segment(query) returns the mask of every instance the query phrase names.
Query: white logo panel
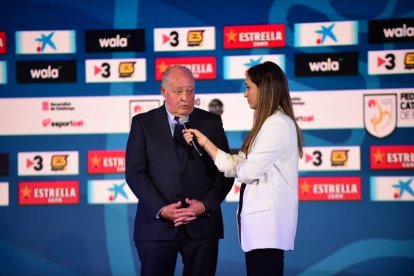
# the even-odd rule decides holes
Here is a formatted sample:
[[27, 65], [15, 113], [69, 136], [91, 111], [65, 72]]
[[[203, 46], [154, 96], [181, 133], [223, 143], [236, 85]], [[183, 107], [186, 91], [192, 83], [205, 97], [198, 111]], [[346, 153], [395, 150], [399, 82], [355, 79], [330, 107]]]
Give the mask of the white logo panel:
[[413, 176], [394, 176], [390, 177], [370, 177], [371, 195], [371, 201], [414, 201], [414, 189]]
[[65, 53], [67, 54], [71, 54], [76, 52], [76, 32], [71, 30], [63, 30], [59, 31], [49, 30], [44, 31], [16, 31], [16, 54], [61, 54]]
[[215, 50], [215, 27], [192, 27], [188, 28], [154, 28], [154, 52], [167, 51], [188, 51], [211, 50]]
[[4, 61], [0, 61], [0, 84], [6, 84], [7, 82], [7, 63]]
[[294, 25], [294, 43], [295, 47], [316, 47], [331, 46], [350, 45], [354, 45], [358, 44], [358, 21], [337, 21], [335, 22], [304, 23], [299, 23]]
[[303, 147], [303, 157], [299, 161], [299, 171], [341, 171], [360, 170], [360, 147], [356, 146], [340, 146], [336, 147]]
[[9, 204], [9, 183], [7, 182], [0, 182], [0, 206], [8, 206]]
[[89, 59], [85, 61], [86, 82], [90, 83], [103, 82], [142, 82], [146, 81], [146, 59]]
[[248, 69], [253, 66], [266, 61], [271, 61], [277, 64], [285, 72], [285, 55], [245, 55], [243, 56], [224, 56], [223, 61], [223, 78], [228, 80], [235, 79], [245, 79], [246, 75], [245, 74]]
[[62, 152], [18, 152], [18, 175], [21, 176], [54, 175], [77, 175], [79, 172], [79, 157], [77, 151], [66, 151]]
[[378, 51], [368, 51], [368, 75], [394, 74], [410, 74], [414, 73], [414, 49], [406, 49], [408, 50]]
[[137, 203], [138, 200], [129, 187], [125, 180], [119, 179], [113, 180], [92, 180], [88, 181], [88, 204], [106, 204], [129, 203]]

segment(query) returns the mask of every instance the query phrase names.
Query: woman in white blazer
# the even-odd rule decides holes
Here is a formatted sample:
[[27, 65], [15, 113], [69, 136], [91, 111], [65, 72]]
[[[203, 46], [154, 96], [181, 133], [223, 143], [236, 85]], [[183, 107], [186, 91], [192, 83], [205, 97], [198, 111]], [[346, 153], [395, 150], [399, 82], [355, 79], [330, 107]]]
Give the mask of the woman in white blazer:
[[238, 155], [232, 155], [219, 149], [203, 134], [195, 129], [188, 129], [183, 133], [186, 140], [189, 144], [195, 135], [197, 141], [212, 158], [219, 170], [229, 177], [237, 177], [242, 184], [238, 212], [239, 220], [238, 224], [241, 247], [245, 253], [247, 275], [283, 275], [285, 250], [293, 250], [297, 224], [298, 210], [298, 159], [302, 154], [302, 148], [303, 144], [301, 132], [295, 120], [286, 77], [278, 65], [272, 62], [265, 62], [252, 67], [247, 71], [245, 85], [246, 89], [244, 94], [250, 107], [255, 110], [253, 127], [244, 142]]

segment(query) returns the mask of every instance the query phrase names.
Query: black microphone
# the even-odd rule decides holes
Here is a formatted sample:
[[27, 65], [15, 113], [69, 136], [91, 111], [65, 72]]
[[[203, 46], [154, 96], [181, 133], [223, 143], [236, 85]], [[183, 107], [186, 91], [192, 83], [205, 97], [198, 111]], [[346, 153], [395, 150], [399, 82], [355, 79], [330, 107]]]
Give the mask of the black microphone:
[[[189, 116], [183, 116], [185, 117], [180, 117], [179, 120], [179, 124], [183, 126], [185, 128], [183, 129], [188, 129], [187, 125], [189, 120], [188, 117]], [[191, 142], [193, 147], [197, 152], [200, 155], [198, 156], [202, 156], [202, 152], [199, 150], [194, 141], [194, 138]]]

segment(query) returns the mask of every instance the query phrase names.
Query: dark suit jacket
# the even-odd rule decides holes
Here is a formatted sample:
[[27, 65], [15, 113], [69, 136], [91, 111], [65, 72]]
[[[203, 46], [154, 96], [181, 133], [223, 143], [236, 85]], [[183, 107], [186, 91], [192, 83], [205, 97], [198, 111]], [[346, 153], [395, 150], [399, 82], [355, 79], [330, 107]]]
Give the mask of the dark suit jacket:
[[[234, 180], [233, 178], [225, 178], [223, 174], [218, 171], [210, 157], [205, 152], [201, 158], [192, 147], [187, 146], [183, 169], [180, 168], [176, 155], [175, 146], [170, 129], [167, 112], [164, 105], [145, 113], [139, 114], [133, 117], [132, 123], [126, 150], [126, 180], [129, 186], [139, 200], [135, 219], [134, 240], [169, 240], [175, 237], [177, 229], [172, 222], [155, 216], [162, 207], [186, 198], [195, 199], [203, 201], [209, 205], [212, 211], [210, 216], [202, 216], [184, 226], [189, 237], [193, 239], [216, 239], [223, 238], [223, 226], [220, 205], [231, 188]], [[220, 148], [229, 153], [228, 143], [224, 131], [220, 116], [200, 109], [195, 108], [188, 118], [190, 126], [199, 130]]]

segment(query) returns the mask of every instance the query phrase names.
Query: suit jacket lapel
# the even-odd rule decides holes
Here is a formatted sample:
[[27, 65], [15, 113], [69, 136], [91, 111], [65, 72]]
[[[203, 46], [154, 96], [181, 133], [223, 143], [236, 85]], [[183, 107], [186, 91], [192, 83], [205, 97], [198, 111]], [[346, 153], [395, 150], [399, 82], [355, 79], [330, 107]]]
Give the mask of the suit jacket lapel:
[[161, 138], [161, 139], [165, 144], [165, 148], [164, 146], [160, 147], [160, 151], [163, 147], [168, 152], [166, 153], [170, 156], [169, 160], [179, 169], [180, 166], [178, 162], [174, 140], [172, 136], [171, 129], [169, 123], [165, 105], [164, 105], [160, 107], [159, 106], [156, 119], [154, 123], [155, 127], [160, 130], [159, 134]]

